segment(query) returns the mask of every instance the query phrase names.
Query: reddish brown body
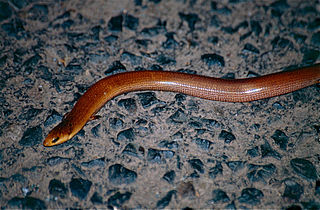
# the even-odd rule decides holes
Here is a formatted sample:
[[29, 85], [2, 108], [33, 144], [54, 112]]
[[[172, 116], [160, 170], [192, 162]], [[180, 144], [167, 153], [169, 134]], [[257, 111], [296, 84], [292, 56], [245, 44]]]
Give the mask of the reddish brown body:
[[44, 142], [44, 146], [53, 146], [64, 142], [72, 138], [87, 122], [107, 101], [118, 95], [123, 93], [141, 90], [154, 90], [178, 92], [193, 96], [211, 100], [230, 102], [245, 102], [252, 101], [284, 94], [318, 83], [320, 79], [320, 64], [286, 72], [282, 72], [254, 78], [229, 80], [174, 72], [160, 71], [142, 71], [122, 73], [107, 77], [92, 85], [77, 102], [71, 112], [66, 115], [61, 123], [56, 126], [48, 135]]

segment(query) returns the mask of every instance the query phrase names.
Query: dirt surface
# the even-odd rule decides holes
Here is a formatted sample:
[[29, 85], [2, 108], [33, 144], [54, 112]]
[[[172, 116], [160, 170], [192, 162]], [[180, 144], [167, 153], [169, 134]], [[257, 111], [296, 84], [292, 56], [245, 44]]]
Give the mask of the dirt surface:
[[48, 132], [57, 124], [89, 86], [105, 76], [127, 71], [135, 71], [148, 69], [177, 71], [217, 77], [244, 78], [263, 75], [319, 62], [320, 46], [320, 1], [257, 1], [235, 0], [211, 1], [183, 0], [163, 1], [159, 0], [109, 1], [98, 0], [84, 1], [59, 1], [12, 0], [0, 2], [0, 115], [0, 205], [5, 208], [180, 208], [280, 209], [293, 208], [320, 209], [320, 182], [318, 174], [320, 167], [319, 115], [320, 89], [314, 86], [278, 97], [246, 103], [229, 103], [205, 100], [181, 94], [156, 91], [135, 92], [121, 95], [108, 102], [98, 113], [102, 118], [90, 122], [71, 140], [59, 146], [47, 148], [41, 145]]

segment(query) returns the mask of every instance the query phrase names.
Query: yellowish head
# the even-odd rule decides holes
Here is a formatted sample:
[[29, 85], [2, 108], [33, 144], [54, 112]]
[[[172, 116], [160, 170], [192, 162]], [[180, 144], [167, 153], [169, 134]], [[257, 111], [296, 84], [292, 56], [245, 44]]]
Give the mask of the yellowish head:
[[71, 135], [71, 125], [70, 124], [63, 120], [63, 121], [51, 130], [45, 139], [43, 143], [44, 146], [48, 147], [58, 145], [63, 143], [67, 141], [73, 137], [73, 135]]

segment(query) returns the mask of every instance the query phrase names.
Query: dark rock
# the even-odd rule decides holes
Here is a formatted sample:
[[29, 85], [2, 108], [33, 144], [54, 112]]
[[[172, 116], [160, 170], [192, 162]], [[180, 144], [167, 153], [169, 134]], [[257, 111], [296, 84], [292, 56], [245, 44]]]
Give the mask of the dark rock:
[[156, 208], [161, 209], [163, 209], [168, 206], [172, 198], [172, 196], [176, 194], [176, 191], [172, 190], [170, 191], [161, 199], [157, 202]]
[[251, 29], [257, 37], [258, 36], [259, 36], [262, 31], [262, 28], [259, 22], [260, 21], [251, 20], [250, 23]]
[[118, 36], [114, 35], [110, 35], [105, 37], [104, 36], [104, 40], [109, 44], [113, 44], [112, 43], [118, 40]]
[[286, 48], [293, 48], [293, 43], [289, 40], [278, 36], [276, 37], [271, 41], [271, 45], [272, 45], [274, 50], [277, 49], [282, 50]]
[[126, 168], [119, 164], [115, 164], [115, 165], [110, 166], [108, 172], [109, 170], [108, 177], [109, 181], [113, 184], [117, 185], [126, 184], [134, 183], [137, 177], [137, 173]]
[[188, 28], [189, 26], [190, 31], [194, 31], [195, 27], [195, 25], [199, 20], [200, 22], [200, 19], [197, 14], [194, 13], [186, 14], [179, 12], [179, 17], [180, 17], [182, 21], [186, 21], [188, 24]]
[[47, 22], [48, 20], [48, 6], [43, 4], [35, 4], [29, 9], [28, 14], [28, 18], [31, 20], [38, 20], [42, 22]]
[[211, 148], [210, 147], [213, 143], [211, 141], [204, 139], [197, 138], [194, 140], [192, 141], [195, 142], [200, 149], [207, 151]]
[[301, 206], [297, 205], [292, 205], [288, 207], [284, 210], [302, 210]]
[[152, 37], [157, 35], [166, 31], [165, 26], [166, 26], [166, 22], [164, 22], [158, 21], [158, 22], [155, 26], [147, 28], [143, 28], [141, 32], [141, 33], [143, 36]]
[[[152, 44], [153, 43], [152, 40], [148, 39], [138, 39], [134, 41], [137, 43], [137, 44], [146, 48], [150, 45], [148, 44]], [[158, 70], [160, 69], [155, 69], [151, 67], [150, 70]]]
[[162, 148], [173, 149], [178, 149], [179, 147], [179, 145], [177, 141], [170, 141], [164, 140], [162, 141], [157, 145]]
[[219, 28], [221, 24], [221, 22], [218, 16], [217, 15], [213, 15], [210, 20], [210, 26], [217, 28]]
[[270, 178], [276, 171], [276, 166], [272, 164], [263, 165], [259, 165], [249, 164], [248, 168], [249, 171], [247, 175], [248, 179], [253, 182], [261, 181], [265, 183], [267, 183], [265, 179]]
[[270, 145], [267, 141], [264, 142], [266, 143], [260, 146], [261, 150], [261, 154], [262, 158], [268, 157], [272, 157], [279, 160], [283, 157], [279, 154], [279, 153], [273, 150]]
[[234, 135], [230, 132], [223, 130], [222, 129], [221, 133], [220, 133], [218, 138], [220, 139], [218, 140], [224, 140], [224, 142], [228, 144], [232, 142], [232, 141], [236, 139]]
[[260, 203], [261, 198], [265, 197], [264, 196], [263, 192], [255, 188], [246, 188], [242, 190], [241, 195], [238, 199], [240, 203], [244, 203], [252, 205], [256, 205]]
[[170, 120], [175, 123], [182, 123], [187, 121], [187, 117], [185, 113], [182, 109], [179, 108], [176, 112], [169, 117]]
[[90, 199], [90, 201], [94, 204], [103, 204], [103, 198], [96, 192], [95, 192]]
[[217, 36], [212, 36], [208, 38], [208, 42], [212, 43], [210, 44], [216, 45], [218, 43], [219, 39]]
[[252, 45], [253, 44], [247, 43], [246, 43], [242, 51], [243, 53], [247, 53], [258, 54], [260, 53], [259, 49]]
[[299, 158], [295, 158], [290, 161], [290, 164], [293, 170], [300, 176], [306, 179], [316, 180], [318, 177], [316, 169], [314, 165], [309, 161], [305, 159]]
[[138, 56], [126, 51], [124, 51], [121, 55], [120, 57], [121, 61], [121, 62], [125, 62], [130, 63], [135, 66], [137, 65], [141, 65], [142, 61], [142, 57]]
[[109, 75], [122, 72], [126, 71], [126, 69], [124, 65], [119, 61], [114, 61], [110, 67], [104, 72], [105, 75]]
[[[99, 25], [95, 26], [91, 28], [92, 35], [92, 39], [96, 41], [99, 41], [100, 40], [99, 35], [101, 30], [102, 32], [102, 27]], [[103, 62], [102, 60], [103, 58], [106, 59], [110, 56], [109, 55], [108, 53], [103, 54], [105, 55], [100, 55], [97, 60], [100, 62], [102, 61]], [[93, 62], [97, 61], [95, 60], [97, 59], [93, 59]]]
[[226, 165], [234, 172], [235, 172], [244, 168], [245, 166], [246, 161], [230, 161], [226, 162]]
[[318, 33], [314, 33], [312, 36], [311, 40], [311, 44], [316, 45], [314, 46], [320, 47], [320, 32], [316, 32]]
[[218, 3], [215, 1], [211, 1], [211, 9], [213, 12], [217, 12], [224, 15], [230, 15], [232, 11], [228, 7], [224, 6], [222, 6], [218, 7]]
[[226, 192], [220, 189], [216, 189], [212, 191], [212, 199], [208, 202], [211, 204], [221, 203], [225, 203], [230, 201], [230, 199], [226, 193]]
[[284, 192], [282, 196], [293, 200], [298, 201], [303, 193], [304, 191], [303, 186], [302, 186], [295, 181], [291, 179], [287, 179], [284, 181], [285, 187], [285, 188]]
[[10, 17], [12, 14], [12, 10], [8, 3], [6, 2], [0, 2], [0, 21], [6, 20], [6, 19], [10, 18]]
[[[11, 0], [10, 2], [16, 7], [19, 9], [25, 8], [28, 4], [29, 6], [29, 0]], [[0, 11], [1, 14], [3, 12], [1, 11]]]
[[302, 63], [308, 64], [312, 64], [317, 61], [317, 60], [320, 55], [320, 51], [315, 49], [306, 49], [304, 50], [303, 51], [303, 58]]
[[25, 107], [26, 112], [25, 110], [22, 114], [20, 114], [18, 118], [21, 120], [30, 120], [35, 118], [38, 114], [42, 112], [42, 109], [38, 109], [31, 107], [27, 106], [29, 107]]
[[139, 157], [137, 150], [135, 146], [136, 145], [134, 145], [130, 143], [129, 144], [128, 143], [122, 152], [122, 154], [125, 154], [136, 157]]
[[125, 27], [131, 30], [136, 30], [138, 28], [139, 24], [139, 18], [137, 18], [129, 14], [125, 14], [124, 17], [124, 25], [123, 23], [124, 27]]
[[311, 200], [307, 202], [301, 202], [302, 205], [304, 209], [306, 209], [315, 210], [320, 209], [320, 203], [316, 201], [312, 200]]
[[108, 28], [110, 31], [121, 32], [122, 30], [123, 19], [123, 15], [121, 13], [120, 15], [113, 17], [109, 20], [108, 24]]
[[172, 65], [176, 64], [176, 60], [173, 58], [167, 56], [163, 54], [160, 54], [156, 59], [157, 62], [161, 65]]
[[251, 156], [251, 157], [255, 157], [259, 156], [259, 148], [257, 145], [256, 147], [249, 149], [248, 148], [247, 154]]
[[98, 138], [99, 136], [100, 138], [100, 133], [99, 135], [100, 131], [101, 124], [99, 124], [95, 126], [91, 129], [91, 134], [92, 132], [93, 136]]
[[30, 128], [27, 129], [24, 133], [19, 143], [22, 146], [33, 146], [37, 145], [41, 143], [43, 139], [42, 130], [42, 129], [39, 124], [38, 126]]
[[125, 130], [124, 130], [118, 133], [117, 138], [118, 141], [123, 141], [125, 140], [130, 142], [134, 141], [135, 137], [135, 135], [133, 129], [134, 128], [130, 128]]
[[121, 119], [117, 118], [109, 118], [109, 124], [110, 128], [117, 130], [122, 129], [124, 127], [124, 123]]
[[284, 132], [280, 130], [276, 130], [274, 134], [270, 137], [273, 139], [274, 139], [274, 140], [277, 145], [279, 145], [282, 150], [286, 150], [287, 148], [287, 146], [289, 138]]
[[214, 179], [218, 176], [217, 175], [221, 174], [222, 176], [223, 171], [223, 167], [221, 163], [222, 162], [217, 162], [215, 166], [214, 167], [209, 169], [209, 173], [208, 173], [210, 178]]
[[91, 181], [80, 178], [72, 178], [69, 184], [70, 189], [73, 195], [73, 196], [77, 197], [81, 200], [85, 200], [91, 187], [92, 183]]
[[66, 188], [65, 184], [60, 181], [61, 180], [52, 179], [49, 184], [49, 190], [50, 194], [56, 197], [65, 198], [68, 191], [68, 188]]
[[201, 55], [201, 60], [206, 63], [209, 67], [216, 65], [216, 66], [223, 67], [225, 66], [225, 62], [223, 57], [217, 54], [205, 54]]
[[150, 148], [152, 149], [148, 149], [147, 158], [148, 161], [154, 163], [159, 163], [157, 164], [165, 163], [166, 161], [166, 159], [172, 159], [175, 153], [174, 151], [166, 150], [160, 150], [154, 149]]
[[140, 100], [140, 102], [143, 107], [143, 108], [147, 108], [155, 104], [160, 102], [156, 97], [154, 92], [146, 92], [142, 93], [139, 93], [137, 94]]
[[168, 182], [168, 183], [173, 184], [174, 180], [176, 176], [175, 171], [173, 170], [166, 172], [162, 178]]
[[320, 194], [320, 180], [317, 180], [316, 183], [315, 190], [315, 194], [319, 196]]
[[107, 202], [109, 206], [114, 207], [121, 207], [125, 202], [129, 200], [132, 194], [133, 193], [127, 192], [123, 193], [117, 192], [117, 193], [110, 197], [109, 198]]
[[188, 162], [192, 168], [203, 174], [204, 172], [204, 166], [203, 162], [199, 159], [190, 159], [192, 160], [188, 160]]
[[8, 201], [8, 206], [11, 207], [23, 209], [45, 209], [47, 208], [44, 201], [41, 200], [36, 198], [27, 196], [27, 197], [22, 198], [18, 197], [15, 197]]
[[118, 105], [121, 107], [125, 108], [129, 113], [134, 113], [137, 109], [136, 101], [132, 98], [128, 98], [126, 99], [122, 99], [118, 101]]
[[179, 46], [179, 44], [174, 38], [174, 34], [176, 33], [170, 32], [164, 35], [166, 36], [166, 41], [162, 43], [163, 48], [168, 49], [174, 49]]

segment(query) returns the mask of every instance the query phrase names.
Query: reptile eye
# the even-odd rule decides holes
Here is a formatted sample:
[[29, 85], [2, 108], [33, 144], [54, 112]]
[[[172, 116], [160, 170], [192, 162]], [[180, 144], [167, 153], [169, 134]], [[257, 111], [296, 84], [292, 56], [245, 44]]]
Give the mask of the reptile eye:
[[55, 137], [54, 139], [53, 137], [52, 143], [56, 143], [59, 139], [59, 137]]

